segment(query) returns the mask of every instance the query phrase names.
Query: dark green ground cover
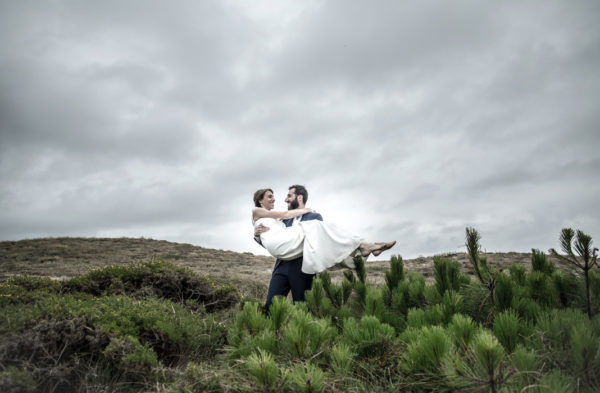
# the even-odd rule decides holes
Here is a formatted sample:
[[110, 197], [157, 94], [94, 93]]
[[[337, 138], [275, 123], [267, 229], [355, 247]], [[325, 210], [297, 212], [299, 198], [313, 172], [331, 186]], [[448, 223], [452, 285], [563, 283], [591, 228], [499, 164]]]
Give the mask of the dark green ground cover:
[[13, 278], [0, 285], [0, 390], [7, 392], [270, 392], [444, 392], [459, 391], [502, 392], [600, 392], [600, 275], [596, 266], [586, 276], [558, 271], [542, 252], [533, 251], [530, 272], [517, 264], [500, 271], [488, 267], [486, 261], [478, 255], [479, 237], [467, 231], [467, 245], [471, 254], [475, 280], [461, 273], [456, 262], [442, 256], [434, 258], [434, 282], [427, 285], [422, 274], [406, 274], [401, 257], [392, 257], [384, 285], [377, 287], [367, 284], [364, 264], [357, 258], [357, 270], [345, 272], [343, 283], [334, 284], [327, 273], [317, 276], [305, 302], [293, 305], [285, 299], [276, 298], [267, 316], [257, 300], [241, 298], [232, 286], [217, 287], [207, 278], [167, 262], [156, 261], [123, 267], [108, 267], [63, 282], [27, 277]]

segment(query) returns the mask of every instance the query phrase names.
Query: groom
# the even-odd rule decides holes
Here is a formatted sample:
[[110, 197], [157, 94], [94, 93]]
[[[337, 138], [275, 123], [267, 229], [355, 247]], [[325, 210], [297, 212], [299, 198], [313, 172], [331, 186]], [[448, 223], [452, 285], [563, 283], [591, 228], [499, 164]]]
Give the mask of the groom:
[[[304, 292], [311, 289], [314, 274], [306, 274], [301, 271], [302, 263], [302, 256], [293, 260], [284, 261], [277, 258], [273, 271], [272, 277], [269, 286], [265, 308], [268, 312], [274, 296], [280, 295], [287, 296], [291, 289], [293, 302], [304, 301]], [[300, 208], [304, 208], [308, 198], [308, 193], [305, 187], [300, 185], [294, 185], [289, 187], [288, 193], [285, 201], [288, 206], [288, 210], [292, 210]], [[288, 228], [299, 221], [318, 220], [323, 221], [322, 216], [318, 213], [308, 213], [298, 217], [283, 221]], [[261, 224], [257, 228], [254, 235], [258, 236], [270, 229]]]

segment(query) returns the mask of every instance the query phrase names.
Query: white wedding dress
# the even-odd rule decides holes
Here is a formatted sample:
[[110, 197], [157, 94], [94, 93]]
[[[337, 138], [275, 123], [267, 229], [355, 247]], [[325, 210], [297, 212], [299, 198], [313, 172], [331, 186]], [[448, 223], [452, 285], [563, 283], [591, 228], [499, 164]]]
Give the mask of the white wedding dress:
[[309, 274], [315, 274], [334, 267], [345, 267], [355, 268], [352, 259], [363, 239], [345, 232], [333, 224], [318, 220], [296, 221], [291, 227], [286, 227], [282, 221], [271, 218], [261, 218], [254, 222], [255, 229], [261, 223], [270, 230], [260, 235], [262, 244], [269, 253], [280, 260], [291, 260], [303, 256], [302, 272]]

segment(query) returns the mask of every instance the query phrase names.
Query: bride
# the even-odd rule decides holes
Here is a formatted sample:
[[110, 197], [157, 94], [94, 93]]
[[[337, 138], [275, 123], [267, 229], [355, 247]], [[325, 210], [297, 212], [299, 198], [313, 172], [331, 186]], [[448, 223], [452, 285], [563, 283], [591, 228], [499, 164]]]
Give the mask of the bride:
[[307, 208], [299, 208], [283, 212], [273, 210], [275, 201], [272, 189], [260, 189], [254, 193], [255, 207], [252, 212], [252, 220], [255, 229], [261, 224], [270, 228], [260, 235], [261, 243], [270, 254], [281, 260], [290, 260], [303, 256], [302, 272], [309, 274], [316, 274], [341, 263], [352, 266], [351, 258], [359, 253], [365, 258], [372, 254], [377, 257], [384, 251], [394, 246], [396, 242], [365, 243], [361, 238], [348, 233], [333, 225], [319, 220], [297, 221], [291, 226], [287, 227], [282, 220], [292, 219], [315, 211]]

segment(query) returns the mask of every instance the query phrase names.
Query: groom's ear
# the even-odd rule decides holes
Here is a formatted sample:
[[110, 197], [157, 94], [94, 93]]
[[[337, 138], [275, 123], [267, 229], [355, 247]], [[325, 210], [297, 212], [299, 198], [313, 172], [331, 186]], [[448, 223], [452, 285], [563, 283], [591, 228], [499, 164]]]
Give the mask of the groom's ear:
[[304, 204], [303, 195], [297, 195], [297, 199], [299, 203], [300, 204]]

